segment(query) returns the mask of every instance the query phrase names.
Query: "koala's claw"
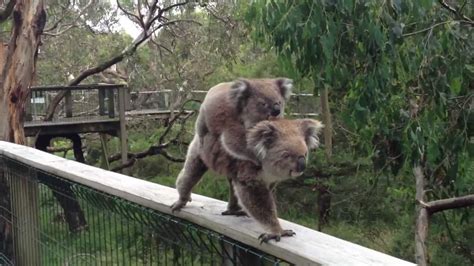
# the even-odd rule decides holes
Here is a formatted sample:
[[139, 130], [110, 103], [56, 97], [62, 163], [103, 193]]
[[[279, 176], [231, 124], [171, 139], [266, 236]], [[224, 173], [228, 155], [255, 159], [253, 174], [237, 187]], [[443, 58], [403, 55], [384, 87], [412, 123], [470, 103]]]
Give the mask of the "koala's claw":
[[172, 213], [176, 212], [174, 211], [178, 211], [180, 210], [186, 205], [188, 201], [191, 201], [191, 199], [187, 200], [184, 200], [180, 199], [178, 200], [170, 206]]
[[227, 215], [244, 216], [248, 216], [246, 212], [242, 210], [235, 210], [229, 209], [221, 213], [221, 215]]
[[270, 240], [273, 239], [277, 242], [279, 242], [281, 238], [281, 237], [288, 236], [292, 236], [296, 234], [293, 230], [283, 230], [281, 231], [283, 232], [274, 234], [270, 233], [262, 233], [258, 238], [259, 241], [260, 239], [260, 244], [265, 243], [266, 243]]

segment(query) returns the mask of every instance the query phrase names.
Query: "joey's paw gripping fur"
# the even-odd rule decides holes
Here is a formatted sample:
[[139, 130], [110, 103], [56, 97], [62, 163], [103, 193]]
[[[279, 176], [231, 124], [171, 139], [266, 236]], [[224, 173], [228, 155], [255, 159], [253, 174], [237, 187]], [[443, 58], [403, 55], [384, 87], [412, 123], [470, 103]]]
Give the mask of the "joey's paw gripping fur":
[[266, 243], [270, 240], [273, 239], [277, 242], [279, 242], [281, 238], [281, 237], [288, 236], [294, 236], [296, 233], [294, 231], [290, 230], [283, 230], [281, 231], [283, 232], [274, 234], [272, 233], [262, 233], [258, 238], [259, 241], [260, 239], [260, 244], [265, 243]]

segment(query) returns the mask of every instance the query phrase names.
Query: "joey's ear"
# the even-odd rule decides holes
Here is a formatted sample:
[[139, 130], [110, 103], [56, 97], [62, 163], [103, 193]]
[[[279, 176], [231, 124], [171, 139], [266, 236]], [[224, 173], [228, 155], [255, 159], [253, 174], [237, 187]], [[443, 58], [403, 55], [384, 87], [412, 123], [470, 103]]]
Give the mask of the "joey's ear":
[[229, 96], [230, 102], [235, 106], [239, 113], [242, 111], [247, 101], [251, 94], [250, 92], [251, 88], [250, 83], [246, 80], [242, 79], [238, 79], [232, 83]]
[[260, 122], [252, 128], [248, 130], [247, 135], [247, 144], [249, 149], [253, 150], [256, 156], [260, 159], [264, 159], [267, 154], [267, 151], [276, 140], [278, 136], [277, 135], [277, 129], [272, 125], [271, 121], [264, 121]]
[[305, 137], [305, 141], [308, 147], [308, 149], [314, 149], [318, 147], [320, 143], [319, 140], [319, 136], [318, 136], [321, 130], [324, 126], [320, 121], [312, 119], [299, 119], [301, 129], [304, 137]]
[[293, 81], [292, 79], [284, 78], [278, 78], [276, 81], [280, 93], [285, 100], [286, 101], [288, 101], [291, 95], [293, 86]]

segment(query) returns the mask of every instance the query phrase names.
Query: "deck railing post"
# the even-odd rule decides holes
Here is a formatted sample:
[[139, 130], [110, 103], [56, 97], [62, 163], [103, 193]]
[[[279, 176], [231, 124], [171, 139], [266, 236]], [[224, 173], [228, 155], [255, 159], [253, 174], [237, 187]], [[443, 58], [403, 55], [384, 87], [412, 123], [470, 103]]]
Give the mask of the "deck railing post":
[[15, 172], [6, 171], [11, 183], [11, 199], [13, 223], [14, 259], [15, 265], [38, 265], [41, 261], [40, 253], [39, 226], [38, 202], [39, 198], [38, 183], [36, 180], [36, 173], [21, 165], [17, 164], [9, 166]]
[[115, 116], [115, 112], [114, 95], [114, 89], [107, 89], [108, 107], [108, 112], [109, 118], [114, 118]]
[[105, 116], [105, 89], [101, 89], [103, 88], [99, 89], [98, 88], [99, 105], [99, 115], [103, 116], [104, 114]]
[[72, 117], [73, 105], [72, 107], [73, 102], [72, 99], [72, 95], [71, 90], [69, 90], [66, 92], [65, 99], [65, 107], [66, 117]]
[[127, 141], [126, 120], [125, 114], [126, 102], [126, 96], [125, 91], [128, 87], [119, 87], [117, 88], [118, 92], [118, 106], [120, 125], [120, 130], [121, 152], [121, 158], [122, 164], [125, 164], [128, 160], [128, 148]]

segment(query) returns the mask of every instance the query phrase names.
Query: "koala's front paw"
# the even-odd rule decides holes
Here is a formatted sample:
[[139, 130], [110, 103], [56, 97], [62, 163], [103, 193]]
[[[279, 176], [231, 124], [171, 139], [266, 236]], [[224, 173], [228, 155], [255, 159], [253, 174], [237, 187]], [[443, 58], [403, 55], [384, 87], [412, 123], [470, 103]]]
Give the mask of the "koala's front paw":
[[270, 240], [273, 239], [277, 242], [279, 242], [281, 238], [281, 237], [288, 236], [292, 236], [296, 234], [294, 231], [290, 230], [283, 230], [279, 233], [263, 233], [257, 238], [260, 240], [260, 244], [265, 243], [266, 243]]
[[178, 200], [170, 206], [170, 207], [172, 211], [173, 214], [176, 211], [178, 211], [186, 205], [188, 201], [191, 201], [191, 199], [180, 199]]

